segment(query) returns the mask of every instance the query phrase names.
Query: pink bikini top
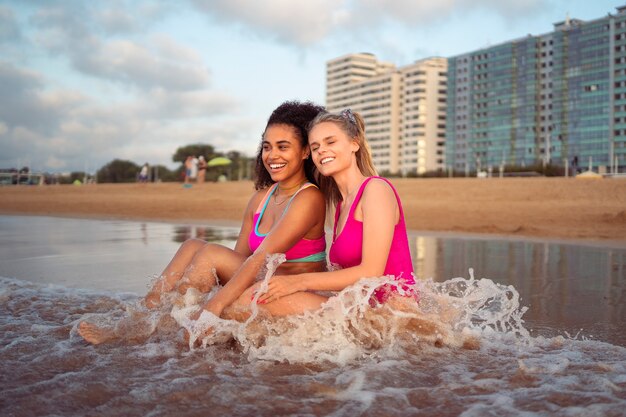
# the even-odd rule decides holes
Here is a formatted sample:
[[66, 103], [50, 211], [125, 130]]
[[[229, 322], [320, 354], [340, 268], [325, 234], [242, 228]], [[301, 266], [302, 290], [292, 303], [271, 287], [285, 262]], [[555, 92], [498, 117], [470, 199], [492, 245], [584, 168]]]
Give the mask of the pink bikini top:
[[[288, 262], [320, 262], [326, 260], [326, 242], [325, 235], [323, 234], [319, 238], [311, 240], [303, 238], [287, 251], [284, 253]], [[272, 230], [265, 234], [259, 233], [258, 228], [264, 213], [271, 197], [277, 188], [277, 183], [269, 188], [264, 198], [259, 205], [253, 217], [253, 221], [254, 227], [249, 236], [249, 249], [253, 252], [260, 246], [264, 239]], [[314, 184], [307, 182], [300, 187], [293, 195], [290, 199], [283, 213], [286, 213], [292, 201], [299, 192], [311, 186], [316, 187]]]
[[[401, 202], [396, 190], [387, 179], [380, 177], [369, 177], [362, 183], [352, 204], [344, 227], [337, 237], [337, 225], [340, 213], [341, 203], [337, 203], [333, 233], [333, 241], [329, 253], [329, 262], [337, 264], [342, 268], [347, 268], [359, 265], [362, 259], [363, 222], [354, 219], [354, 211], [360, 200], [367, 184], [375, 178], [385, 181], [391, 187], [395, 194], [399, 210], [399, 220], [394, 229], [393, 238], [383, 275], [392, 275], [397, 279], [401, 279], [407, 284], [411, 285], [415, 283], [413, 275], [413, 266], [408, 241], [404, 216]], [[376, 291], [376, 298], [382, 302], [387, 298], [387, 291], [383, 290]]]

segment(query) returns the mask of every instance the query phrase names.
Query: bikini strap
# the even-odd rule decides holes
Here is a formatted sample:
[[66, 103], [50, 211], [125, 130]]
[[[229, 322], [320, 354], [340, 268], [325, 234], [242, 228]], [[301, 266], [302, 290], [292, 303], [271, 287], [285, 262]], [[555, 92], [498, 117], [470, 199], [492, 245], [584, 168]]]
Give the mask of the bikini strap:
[[403, 211], [399, 195], [389, 180], [383, 177], [376, 176], [372, 176], [365, 179], [361, 185], [357, 194], [350, 208], [349, 218], [354, 215], [354, 211], [360, 200], [364, 191], [366, 186], [370, 180], [374, 179], [378, 179], [382, 180], [388, 184], [394, 193], [399, 208], [400, 222], [403, 218]]
[[260, 234], [258, 230], [259, 225], [272, 195], [276, 189], [278, 184], [276, 183], [268, 189], [264, 198], [259, 205], [255, 214], [259, 214], [254, 225], [254, 233], [258, 236], [265, 236], [268, 234]]
[[359, 202], [361, 198], [365, 188], [368, 182], [374, 178], [380, 178], [378, 177], [367, 177], [362, 183], [349, 209], [348, 218], [349, 218], [353, 217], [354, 213], [354, 211]]
[[297, 194], [303, 190], [312, 186], [316, 188], [318, 188], [315, 184], [308, 182], [306, 182], [292, 195], [283, 213], [284, 214], [287, 210], [294, 198], [295, 198]]
[[[258, 228], [264, 213], [272, 195], [278, 187], [278, 183], [275, 183], [267, 192], [264, 198], [259, 205], [255, 214], [259, 214], [259, 215], [254, 226], [254, 233], [258, 236], [264, 236], [268, 234], [261, 234], [258, 230]], [[317, 188], [317, 185], [307, 182], [300, 187], [291, 197], [281, 216], [282, 218], [287, 211], [291, 203], [297, 194], [304, 189], [313, 186]]]
[[274, 183], [267, 191], [264, 197], [259, 204], [254, 214], [260, 213], [261, 211], [265, 212], [264, 211], [269, 201], [270, 196], [272, 195], [278, 185], [278, 183]]

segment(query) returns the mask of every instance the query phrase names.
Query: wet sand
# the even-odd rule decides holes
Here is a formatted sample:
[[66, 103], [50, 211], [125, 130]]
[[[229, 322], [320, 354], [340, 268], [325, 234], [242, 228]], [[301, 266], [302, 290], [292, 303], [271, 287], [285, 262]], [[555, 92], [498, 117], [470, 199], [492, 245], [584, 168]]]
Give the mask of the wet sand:
[[[521, 178], [487, 179], [393, 179], [403, 202], [408, 227], [412, 230], [444, 232], [489, 234], [564, 239], [577, 239], [626, 242], [626, 179]], [[191, 188], [185, 188], [179, 183], [145, 184], [120, 184], [33, 186], [0, 186], [0, 214], [43, 215], [74, 217], [160, 220], [182, 222], [186, 221], [237, 224], [253, 191], [252, 182], [239, 182], [194, 184]]]

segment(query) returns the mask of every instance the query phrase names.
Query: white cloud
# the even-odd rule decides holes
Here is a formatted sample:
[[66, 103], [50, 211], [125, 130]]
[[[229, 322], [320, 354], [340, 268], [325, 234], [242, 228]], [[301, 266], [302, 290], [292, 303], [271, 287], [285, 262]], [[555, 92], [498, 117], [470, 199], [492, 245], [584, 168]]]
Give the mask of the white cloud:
[[146, 94], [145, 98], [142, 102], [138, 114], [152, 118], [157, 118], [162, 120], [186, 118], [211, 117], [215, 115], [221, 115], [228, 113], [236, 112], [239, 104], [235, 99], [225, 94], [218, 93], [208, 90], [199, 90], [183, 92], [173, 91], [161, 89], [154, 89]]
[[434, 26], [456, 15], [478, 10], [497, 14], [509, 20], [519, 18], [524, 18], [541, 12], [550, 1], [546, 0], [440, 0], [436, 1], [422, 0], [355, 0], [354, 9], [354, 22], [364, 21], [368, 24], [380, 24], [386, 18], [392, 21], [399, 22], [411, 27], [425, 27]]
[[[163, 11], [140, 4], [139, 10], [125, 8], [123, 3], [115, 2], [109, 9], [87, 8], [80, 4], [56, 4], [38, 9], [31, 19], [38, 31], [34, 37], [40, 46], [47, 50], [54, 56], [67, 56], [75, 69], [87, 75], [142, 89], [163, 88], [177, 90], [187, 90], [207, 87], [210, 79], [209, 71], [196, 51], [163, 34], [132, 38], [129, 33], [146, 27], [149, 20], [145, 16], [154, 16]], [[110, 33], [130, 35], [125, 38], [109, 37]]]
[[415, 24], [428, 22], [434, 19], [440, 19], [445, 17], [453, 11], [455, 6], [460, 1], [452, 0], [424, 1], [398, 0], [357, 0], [355, 6], [355, 15], [357, 18], [368, 17], [368, 22], [380, 20], [381, 17], [385, 17], [392, 18], [401, 22]]
[[169, 40], [166, 44], [160, 37], [156, 46], [154, 44], [146, 46], [129, 40], [115, 40], [99, 43], [91, 53], [75, 54], [73, 58], [76, 68], [87, 74], [145, 89], [160, 87], [175, 90], [188, 90], [207, 87], [209, 80], [209, 71], [195, 56], [193, 60], [182, 60], [183, 55], [189, 59], [190, 51], [182, 46], [178, 52], [175, 41]]
[[43, 77], [34, 71], [17, 67], [7, 62], [0, 61], [0, 122], [4, 123], [11, 128], [18, 126], [28, 126], [32, 129], [42, 131], [53, 128], [57, 124], [58, 108], [42, 95], [42, 89], [45, 81]]
[[158, 33], [151, 36], [151, 42], [156, 50], [158, 51], [158, 55], [172, 61], [176, 61], [185, 63], [188, 65], [193, 65], [202, 66], [202, 58], [198, 52], [193, 48], [187, 46], [175, 41], [174, 39], [167, 35]]
[[357, 32], [376, 36], [376, 31], [386, 23], [400, 23], [410, 27], [434, 27], [453, 16], [473, 11], [480, 10], [498, 15], [509, 21], [535, 15], [550, 7], [554, 0], [362, 0], [343, 1], [323, 0], [306, 0], [302, 1], [282, 0], [272, 0], [253, 2], [242, 0], [192, 0], [194, 5], [218, 23], [225, 21], [239, 24], [249, 30], [284, 43], [300, 46], [308, 46], [320, 42], [341, 31], [355, 36]]
[[66, 163], [65, 161], [54, 156], [49, 156], [44, 163], [45, 166], [52, 170], [57, 171], [62, 169], [66, 167]]
[[339, 26], [345, 23], [348, 16], [344, 7], [346, 0], [302, 0], [298, 1], [284, 0], [251, 1], [243, 0], [193, 0], [193, 4], [200, 10], [207, 13], [217, 21], [225, 20], [250, 26], [254, 30], [283, 42], [301, 45], [309, 45], [321, 40]]
[[13, 11], [9, 8], [4, 6], [0, 6], [0, 43], [9, 42], [13, 42], [17, 40], [21, 37], [21, 32], [17, 24]]
[[493, 10], [508, 19], [525, 18], [535, 15], [543, 11], [554, 7], [554, 1], [548, 0], [471, 0], [467, 0], [463, 2], [464, 10], [469, 10], [475, 7], [482, 8], [486, 10]]
[[225, 130], [220, 127], [226, 114], [232, 114], [235, 120], [240, 104], [230, 96], [207, 89], [180, 91], [174, 89], [156, 88], [145, 90], [137, 90], [131, 95], [109, 104], [87, 95], [72, 90], [47, 88], [45, 77], [34, 71], [17, 67], [0, 61], [0, 135], [3, 145], [2, 166], [29, 163], [35, 170], [83, 170], [86, 164], [93, 171], [115, 158], [131, 157], [142, 164], [152, 154], [166, 159], [148, 161], [155, 163], [171, 164], [171, 156], [177, 147], [196, 142], [210, 143], [219, 148], [230, 140], [245, 148], [245, 143], [239, 142], [241, 124], [234, 120], [226, 122], [234, 128], [224, 134], [230, 138], [210, 133]]
[[95, 28], [89, 24], [92, 20], [89, 12], [85, 5], [80, 2], [66, 2], [68, 3], [47, 4], [37, 9], [30, 19], [31, 23], [40, 30], [56, 30], [67, 34], [67, 38], [79, 40], [88, 37]]
[[110, 7], [95, 11], [95, 18], [107, 33], [111, 34], [126, 33], [130, 33], [135, 31], [140, 27], [140, 23], [135, 16], [128, 11], [117, 7]]

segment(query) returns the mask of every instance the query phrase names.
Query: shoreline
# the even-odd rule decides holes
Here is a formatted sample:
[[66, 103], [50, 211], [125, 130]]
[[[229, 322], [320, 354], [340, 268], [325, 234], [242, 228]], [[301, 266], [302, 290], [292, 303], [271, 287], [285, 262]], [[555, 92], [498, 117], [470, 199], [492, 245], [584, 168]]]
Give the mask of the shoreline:
[[[429, 237], [468, 240], [507, 241], [572, 245], [577, 245], [621, 249], [626, 249], [626, 239], [563, 238], [550, 236], [541, 236], [472, 232], [425, 230], [407, 229], [409, 240], [413, 237]], [[213, 219], [183, 219], [122, 217], [62, 214], [15, 213], [6, 213], [0, 212], [0, 216], [19, 217], [49, 217], [65, 219], [107, 221], [160, 223], [195, 226], [240, 228], [241, 223], [233, 220]], [[332, 226], [326, 226], [326, 234], [332, 233]]]
[[[391, 179], [401, 197], [407, 226], [411, 233], [428, 233], [505, 238], [579, 242], [626, 245], [626, 179], [585, 180], [569, 178], [496, 178], [487, 179], [461, 178]], [[0, 215], [33, 215], [77, 218], [188, 223], [208, 222], [213, 224], [237, 227], [241, 224], [241, 217], [254, 190], [252, 181], [195, 184], [190, 188], [184, 188], [181, 183], [139, 184], [97, 184], [93, 185], [9, 186], [0, 187]]]

